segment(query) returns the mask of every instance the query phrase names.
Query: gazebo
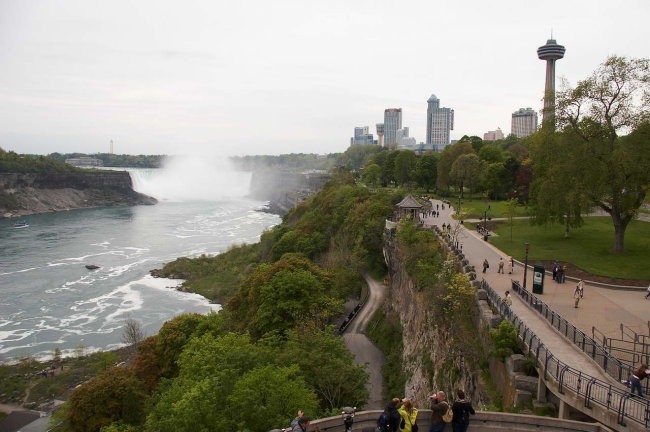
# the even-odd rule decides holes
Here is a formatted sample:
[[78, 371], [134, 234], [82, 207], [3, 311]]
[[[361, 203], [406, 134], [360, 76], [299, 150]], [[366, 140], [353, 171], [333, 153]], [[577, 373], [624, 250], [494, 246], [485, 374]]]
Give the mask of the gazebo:
[[422, 212], [424, 206], [417, 201], [413, 196], [409, 194], [400, 202], [396, 205], [398, 209], [398, 219], [399, 219], [410, 214], [414, 221], [419, 222], [420, 220], [419, 216]]

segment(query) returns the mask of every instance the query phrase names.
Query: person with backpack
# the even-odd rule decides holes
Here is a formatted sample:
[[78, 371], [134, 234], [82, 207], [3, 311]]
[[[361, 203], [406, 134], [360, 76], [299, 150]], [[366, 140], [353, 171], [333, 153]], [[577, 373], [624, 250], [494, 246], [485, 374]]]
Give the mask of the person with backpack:
[[309, 425], [310, 420], [307, 416], [302, 416], [297, 419], [295, 426], [293, 426], [292, 431], [293, 432], [306, 432]]
[[400, 431], [405, 432], [418, 432], [418, 426], [416, 422], [417, 417], [418, 413], [418, 409], [413, 406], [411, 399], [407, 398], [402, 399], [402, 405], [398, 411], [401, 417], [400, 427]]
[[430, 424], [429, 432], [442, 432], [446, 424], [442, 417], [448, 412], [449, 406], [447, 401], [446, 394], [442, 391], [438, 391], [429, 397], [432, 401], [431, 408], [431, 420]]
[[465, 391], [459, 388], [457, 391], [457, 399], [452, 405], [453, 416], [452, 423], [452, 428], [453, 432], [466, 432], [470, 421], [470, 414], [474, 416], [475, 412], [470, 401], [465, 400]]
[[377, 421], [377, 425], [376, 432], [397, 432], [399, 429], [401, 417], [398, 411], [397, 407], [400, 402], [400, 398], [393, 398], [387, 405], [385, 409], [380, 416]]

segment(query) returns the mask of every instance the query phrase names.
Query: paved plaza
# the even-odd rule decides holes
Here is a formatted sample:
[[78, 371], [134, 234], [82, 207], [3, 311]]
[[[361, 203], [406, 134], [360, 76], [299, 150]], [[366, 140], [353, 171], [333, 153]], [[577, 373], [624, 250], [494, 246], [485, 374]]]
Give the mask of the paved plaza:
[[[593, 327], [608, 337], [621, 338], [621, 324], [640, 334], [649, 335], [650, 300], [645, 300], [645, 288], [634, 289], [596, 286], [585, 281], [584, 298], [580, 300], [579, 308], [575, 309], [573, 294], [577, 281], [569, 276], [564, 284], [557, 284], [547, 272], [544, 282], [544, 291], [539, 297], [552, 309], [591, 337]], [[497, 273], [499, 258], [507, 260], [508, 255], [498, 249], [473, 230], [463, 228], [459, 235], [458, 241], [465, 256], [476, 269], [478, 279], [484, 278], [497, 293], [503, 297], [506, 290], [510, 290], [513, 279], [523, 283], [524, 268], [522, 263], [516, 262], [513, 274], [508, 274], [508, 264], [505, 265], [505, 274]], [[604, 381], [614, 381], [594, 364], [577, 348], [568, 342], [535, 311], [528, 307], [518, 296], [514, 294], [512, 308], [540, 338], [553, 354], [569, 365]], [[452, 218], [453, 210], [445, 203], [445, 209], [440, 208], [440, 217], [427, 216], [423, 219], [426, 225], [454, 225], [458, 222]], [[529, 268], [527, 272], [527, 290], [532, 291], [532, 266], [535, 262], [529, 261]], [[490, 266], [485, 274], [481, 273], [483, 259], [488, 259]], [[437, 204], [442, 205], [441, 201], [431, 200], [435, 209]]]

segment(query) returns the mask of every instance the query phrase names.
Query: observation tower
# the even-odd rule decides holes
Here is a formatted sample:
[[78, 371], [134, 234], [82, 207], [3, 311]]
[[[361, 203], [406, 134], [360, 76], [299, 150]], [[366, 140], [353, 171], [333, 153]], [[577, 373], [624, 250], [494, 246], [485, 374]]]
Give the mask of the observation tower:
[[554, 125], [555, 107], [555, 61], [564, 58], [565, 47], [558, 44], [555, 39], [549, 39], [545, 44], [537, 49], [538, 59], [546, 61], [546, 75], [544, 99], [543, 118], [543, 124], [550, 122], [553, 127]]

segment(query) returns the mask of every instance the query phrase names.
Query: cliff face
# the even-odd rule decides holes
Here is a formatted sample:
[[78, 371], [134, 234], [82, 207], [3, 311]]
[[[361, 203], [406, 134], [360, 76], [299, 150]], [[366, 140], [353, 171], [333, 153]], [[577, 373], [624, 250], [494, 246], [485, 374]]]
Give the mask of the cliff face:
[[100, 171], [96, 172], [62, 173], [0, 173], [0, 197], [5, 198], [0, 201], [0, 214], [6, 217], [75, 209], [97, 207], [126, 206], [145, 204], [150, 205], [157, 202], [154, 198], [135, 192], [132, 188], [132, 183], [129, 173], [125, 171]]
[[[389, 307], [399, 314], [403, 332], [403, 368], [407, 375], [405, 395], [413, 398], [417, 407], [428, 408], [430, 404], [428, 396], [437, 390], [444, 390], [451, 399], [455, 399], [455, 394], [450, 395], [455, 389], [462, 388], [470, 395], [475, 407], [485, 403], [488, 397], [481, 380], [480, 373], [481, 369], [480, 360], [482, 353], [477, 354], [473, 341], [459, 340], [460, 335], [446, 324], [441, 318], [435, 316], [431, 307], [431, 298], [426, 293], [418, 291], [400, 261], [399, 254], [393, 246], [387, 249], [391, 277], [387, 302]], [[476, 326], [476, 316], [466, 318]], [[478, 338], [478, 328], [474, 336]]]

